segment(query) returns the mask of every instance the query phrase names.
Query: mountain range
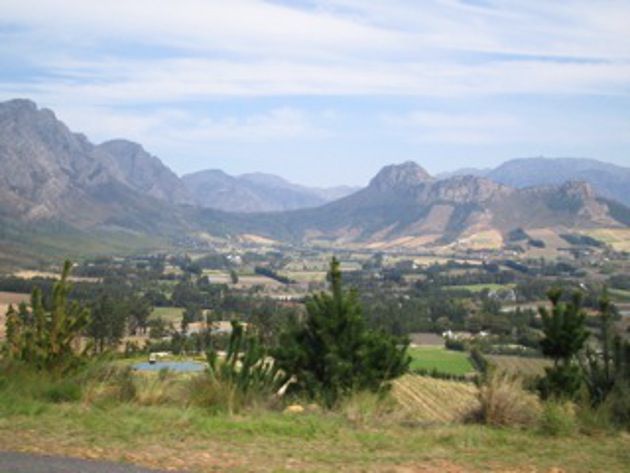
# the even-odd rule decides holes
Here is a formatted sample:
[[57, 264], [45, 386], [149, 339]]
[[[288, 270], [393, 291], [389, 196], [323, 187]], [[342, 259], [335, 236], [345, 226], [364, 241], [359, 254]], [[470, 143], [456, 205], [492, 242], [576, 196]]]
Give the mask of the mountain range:
[[[264, 174], [247, 174], [235, 177], [214, 169], [179, 177], [137, 143], [119, 139], [95, 145], [84, 136], [68, 129], [50, 110], [40, 109], [30, 100], [14, 100], [0, 104], [0, 253], [5, 255], [94, 253], [148, 248], [197, 245], [209, 236], [224, 238], [247, 235], [301, 243], [316, 242], [339, 245], [427, 247], [456, 245], [501, 246], [513, 229], [558, 229], [624, 228], [630, 225], [630, 210], [624, 205], [596, 194], [597, 185], [558, 178], [567, 166], [550, 160], [557, 169], [553, 182], [540, 186], [529, 176], [540, 174], [545, 161], [535, 160], [530, 173], [527, 160], [511, 161], [493, 171], [468, 172], [445, 178], [435, 179], [414, 161], [383, 168], [364, 189], [341, 188], [315, 189], [292, 184], [278, 177]], [[579, 176], [588, 174], [580, 164], [569, 168]], [[613, 186], [607, 186], [607, 192], [621, 193]], [[625, 167], [615, 173], [624, 180]], [[605, 180], [601, 171], [597, 183]]]
[[206, 170], [182, 176], [182, 181], [198, 206], [212, 208], [232, 212], [243, 212], [248, 213], [292, 210], [319, 206], [352, 193], [360, 188], [345, 186], [330, 188], [312, 188], [291, 183], [280, 177], [274, 175], [262, 173], [251, 173], [238, 176], [231, 176], [220, 170]]
[[555, 185], [570, 181], [583, 181], [588, 183], [592, 186], [596, 193], [604, 197], [615, 200], [626, 205], [630, 205], [630, 168], [620, 166], [592, 159], [578, 158], [538, 158], [521, 158], [508, 161], [493, 169], [487, 169], [467, 168], [439, 175], [440, 178], [448, 178], [460, 175], [472, 175], [486, 177], [498, 183], [513, 187], [522, 188], [545, 185]]

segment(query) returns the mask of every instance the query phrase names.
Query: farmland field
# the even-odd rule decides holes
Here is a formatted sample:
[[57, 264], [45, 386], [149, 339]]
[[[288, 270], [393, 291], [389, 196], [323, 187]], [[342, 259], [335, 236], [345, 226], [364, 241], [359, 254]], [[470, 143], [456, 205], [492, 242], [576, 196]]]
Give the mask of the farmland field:
[[394, 397], [405, 409], [410, 417], [417, 421], [436, 423], [444, 423], [460, 421], [469, 415], [478, 405], [476, 396], [477, 388], [471, 383], [443, 380], [416, 375], [407, 375], [395, 381], [392, 392]]
[[444, 289], [451, 290], [466, 290], [472, 292], [480, 292], [484, 290], [494, 291], [510, 289], [514, 287], [513, 283], [504, 285], [491, 283], [489, 284], [476, 284], [464, 285], [444, 286]]
[[285, 276], [294, 281], [301, 282], [326, 282], [326, 271], [286, 271], [281, 273], [281, 275]]
[[162, 318], [165, 322], [178, 324], [181, 320], [184, 310], [183, 308], [175, 307], [156, 307], [151, 314], [150, 319]]
[[604, 228], [581, 232], [612, 246], [616, 251], [630, 251], [630, 229], [624, 228], [620, 229]]
[[613, 301], [630, 302], [630, 291], [628, 290], [617, 289], [613, 288], [609, 288], [608, 292], [610, 296]]
[[410, 367], [412, 370], [416, 369], [429, 371], [434, 370], [444, 373], [456, 375], [463, 375], [474, 372], [474, 368], [469, 359], [467, 353], [463, 352], [447, 350], [439, 346], [417, 346], [409, 348], [409, 353], [412, 357], [412, 361]]
[[486, 358], [500, 370], [515, 374], [521, 374], [527, 376], [538, 376], [544, 374], [544, 368], [551, 365], [550, 361], [543, 358], [535, 358], [514, 356], [502, 355], [486, 355]]

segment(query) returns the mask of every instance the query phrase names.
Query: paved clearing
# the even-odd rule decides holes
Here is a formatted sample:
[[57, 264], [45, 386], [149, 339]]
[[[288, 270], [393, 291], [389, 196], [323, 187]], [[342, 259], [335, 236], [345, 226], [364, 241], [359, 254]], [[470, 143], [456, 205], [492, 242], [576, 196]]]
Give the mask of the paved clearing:
[[107, 462], [84, 460], [62, 457], [43, 456], [32, 454], [5, 452], [0, 452], [0, 472], [5, 473], [160, 473], [164, 470], [151, 470], [130, 465]]

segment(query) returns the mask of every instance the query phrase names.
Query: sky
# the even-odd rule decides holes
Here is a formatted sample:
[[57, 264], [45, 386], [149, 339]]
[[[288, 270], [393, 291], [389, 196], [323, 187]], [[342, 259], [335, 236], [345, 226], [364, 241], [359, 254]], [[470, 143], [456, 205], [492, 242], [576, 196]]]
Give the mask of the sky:
[[0, 0], [0, 99], [29, 98], [50, 109], [73, 130], [83, 132], [95, 143], [123, 137], [140, 143], [180, 175], [204, 169], [222, 169], [228, 173], [269, 172], [306, 185], [364, 185], [384, 165], [413, 159], [433, 174], [465, 167], [492, 167], [515, 157], [541, 156], [588, 157], [630, 166], [630, 1], [565, 0], [561, 2], [522, 0], [90, 0]]

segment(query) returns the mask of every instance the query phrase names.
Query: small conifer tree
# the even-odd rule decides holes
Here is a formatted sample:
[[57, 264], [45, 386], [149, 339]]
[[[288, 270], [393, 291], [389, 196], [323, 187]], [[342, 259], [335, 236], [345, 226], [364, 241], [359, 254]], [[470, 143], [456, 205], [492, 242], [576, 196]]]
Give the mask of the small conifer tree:
[[343, 290], [339, 261], [333, 257], [328, 275], [331, 287], [331, 293], [322, 292], [311, 297], [306, 303], [307, 317], [303, 323], [296, 322], [281, 335], [278, 347], [273, 355], [278, 366], [288, 378], [293, 377], [297, 381], [291, 386], [311, 398], [321, 402], [328, 407], [334, 406], [340, 398], [357, 390], [368, 390], [377, 392], [389, 386], [388, 381], [399, 376], [407, 371], [410, 360], [406, 352], [407, 344], [383, 332], [370, 330], [366, 327], [357, 292]]
[[90, 319], [90, 313], [88, 309], [82, 307], [75, 301], [69, 303], [68, 298], [71, 286], [68, 280], [71, 268], [71, 261], [66, 261], [62, 272], [61, 279], [54, 284], [50, 309], [44, 305], [42, 292], [39, 288], [35, 288], [32, 294], [29, 308], [22, 304], [17, 312], [12, 306], [7, 314], [6, 326], [7, 330], [7, 348], [6, 353], [8, 359], [19, 361], [38, 369], [62, 373], [75, 366], [79, 358], [77, 352], [79, 338], [87, 327]]
[[558, 289], [553, 289], [548, 292], [548, 297], [552, 305], [551, 312], [542, 306], [539, 310], [542, 321], [544, 336], [541, 342], [542, 353], [553, 360], [553, 366], [545, 369], [546, 374], [539, 384], [541, 394], [544, 398], [551, 397], [560, 397], [573, 398], [577, 393], [581, 384], [581, 374], [579, 366], [575, 363], [577, 354], [583, 347], [589, 335], [585, 325], [585, 314], [581, 306], [582, 301], [580, 293], [575, 293], [569, 303], [560, 302], [562, 291]]

